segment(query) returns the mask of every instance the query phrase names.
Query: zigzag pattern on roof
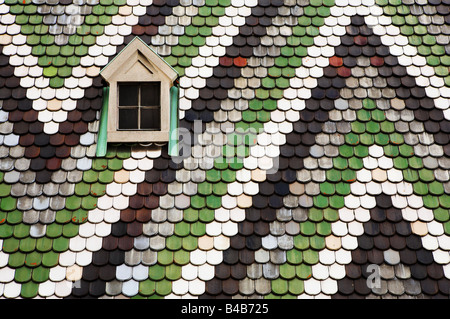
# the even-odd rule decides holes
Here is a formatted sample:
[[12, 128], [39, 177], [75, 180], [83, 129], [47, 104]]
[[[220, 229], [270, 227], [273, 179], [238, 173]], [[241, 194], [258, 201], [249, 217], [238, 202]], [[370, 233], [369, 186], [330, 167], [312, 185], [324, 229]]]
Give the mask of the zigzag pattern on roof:
[[[449, 111], [449, 73], [449, 0], [168, 0], [4, 0], [0, 5], [0, 297], [10, 298], [450, 298]], [[105, 157], [95, 156], [105, 82], [98, 73], [137, 35], [180, 74], [179, 126], [191, 134], [190, 152], [180, 163], [168, 155], [167, 145], [109, 144]]]

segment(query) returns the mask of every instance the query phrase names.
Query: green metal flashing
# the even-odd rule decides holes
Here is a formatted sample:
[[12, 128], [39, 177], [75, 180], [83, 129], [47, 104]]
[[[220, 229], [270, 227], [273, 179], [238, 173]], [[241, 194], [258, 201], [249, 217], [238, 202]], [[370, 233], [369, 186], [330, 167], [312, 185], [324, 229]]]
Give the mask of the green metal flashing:
[[103, 100], [100, 121], [98, 138], [97, 143], [96, 157], [103, 157], [106, 155], [107, 149], [107, 131], [108, 115], [109, 93], [109, 88], [108, 86], [103, 88]]
[[169, 156], [178, 156], [178, 136], [176, 133], [178, 126], [178, 116], [179, 94], [179, 89], [176, 84], [171, 87], [170, 92], [170, 122], [169, 135], [168, 152]]

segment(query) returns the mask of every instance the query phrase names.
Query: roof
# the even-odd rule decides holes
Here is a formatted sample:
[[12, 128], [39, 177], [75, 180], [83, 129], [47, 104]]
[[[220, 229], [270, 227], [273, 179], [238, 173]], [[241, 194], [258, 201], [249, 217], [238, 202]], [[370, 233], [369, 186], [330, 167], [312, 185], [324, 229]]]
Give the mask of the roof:
[[[1, 5], [0, 94], [0, 296], [7, 298], [430, 298], [449, 298], [450, 284], [449, 92], [449, 0], [392, 0], [87, 0], [74, 4], [69, 0], [5, 0]], [[167, 145], [109, 144], [104, 158], [95, 156], [104, 85], [99, 72], [137, 35], [180, 74], [179, 126], [192, 134], [195, 144], [181, 163], [168, 156]]]

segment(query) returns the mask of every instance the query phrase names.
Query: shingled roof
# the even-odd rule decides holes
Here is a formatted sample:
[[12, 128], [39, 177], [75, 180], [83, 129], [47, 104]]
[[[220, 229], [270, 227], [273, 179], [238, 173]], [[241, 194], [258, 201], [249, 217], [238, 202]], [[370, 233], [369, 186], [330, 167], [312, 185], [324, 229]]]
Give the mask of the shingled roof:
[[[0, 296], [7, 298], [450, 298], [450, 179], [449, 111], [450, 23], [450, 0], [4, 0], [0, 3]], [[191, 152], [180, 162], [168, 155], [168, 144], [108, 144], [105, 157], [96, 155], [104, 86], [100, 72], [136, 35], [179, 73], [179, 127], [192, 133]]]

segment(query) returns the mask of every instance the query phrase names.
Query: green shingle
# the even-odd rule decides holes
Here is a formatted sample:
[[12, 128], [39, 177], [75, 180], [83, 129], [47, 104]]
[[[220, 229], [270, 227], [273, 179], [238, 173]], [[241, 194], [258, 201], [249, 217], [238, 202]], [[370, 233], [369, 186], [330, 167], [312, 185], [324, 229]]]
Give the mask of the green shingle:
[[185, 237], [182, 240], [182, 246], [184, 250], [188, 251], [192, 251], [196, 249], [197, 249], [197, 247], [198, 241], [196, 237], [190, 235]]
[[139, 293], [145, 296], [149, 296], [155, 293], [156, 287], [155, 281], [148, 279], [147, 280], [141, 281], [139, 283]]
[[218, 196], [210, 195], [206, 197], [206, 206], [211, 209], [217, 209], [221, 206], [222, 200], [220, 196]]
[[206, 171], [206, 180], [210, 182], [216, 182], [220, 181], [221, 177], [221, 175], [220, 171], [213, 169]]
[[180, 279], [182, 274], [182, 268], [179, 266], [175, 264], [170, 264], [170, 265], [166, 267], [166, 278], [170, 281], [174, 281]]
[[319, 222], [323, 220], [323, 211], [319, 209], [313, 208], [312, 207], [309, 211], [308, 218], [310, 221], [315, 222]]
[[312, 274], [312, 271], [311, 266], [304, 263], [297, 266], [296, 267], [296, 271], [297, 277], [299, 277], [301, 279], [305, 279], [309, 278]]
[[313, 199], [314, 205], [315, 207], [320, 208], [324, 208], [328, 207], [329, 201], [327, 196], [320, 195], [316, 195]]
[[54, 266], [58, 265], [59, 255], [57, 252], [51, 251], [47, 251], [49, 252], [43, 253], [42, 258], [42, 265], [46, 267], [56, 267]]
[[6, 252], [7, 253], [11, 253], [16, 252], [19, 248], [20, 241], [17, 239], [13, 237], [11, 237], [4, 240], [3, 241], [2, 251]]
[[429, 190], [432, 195], [440, 195], [444, 194], [444, 187], [441, 182], [435, 181], [434, 181], [429, 184], [428, 185]]
[[164, 265], [169, 265], [173, 263], [173, 252], [169, 250], [165, 249], [163, 250], [158, 252], [157, 256], [158, 262], [159, 264]]
[[341, 172], [339, 170], [333, 169], [329, 169], [331, 170], [326, 171], [326, 177], [328, 181], [333, 182], [339, 182], [341, 179]]
[[87, 196], [82, 198], [81, 207], [82, 208], [87, 211], [95, 209], [97, 206], [97, 198], [92, 196]]
[[17, 269], [16, 268], [14, 275], [14, 280], [19, 283], [25, 283], [31, 280], [32, 270], [31, 268], [25, 267], [21, 267]]
[[443, 195], [439, 196], [439, 202], [440, 206], [446, 209], [450, 208], [450, 196], [449, 196], [446, 194], [441, 194]]
[[36, 240], [36, 247], [37, 251], [42, 252], [47, 252], [51, 250], [52, 246], [52, 241], [50, 238], [43, 236], [45, 237], [41, 237]]
[[355, 145], [359, 144], [359, 136], [353, 133], [349, 133], [345, 135], [345, 142], [350, 145]]
[[396, 158], [399, 156], [399, 151], [398, 146], [389, 144], [383, 147], [384, 153], [387, 157]]
[[334, 209], [329, 208], [324, 210], [324, 218], [326, 221], [333, 222], [337, 221], [339, 219], [339, 215], [338, 211]]
[[68, 238], [70, 238], [75, 237], [78, 233], [78, 225], [77, 225], [73, 223], [68, 223], [64, 225], [63, 224], [62, 235]]
[[33, 252], [26, 254], [25, 260], [25, 264], [29, 267], [36, 267], [40, 265], [41, 265], [42, 259], [42, 254], [36, 251], [33, 251]]
[[331, 235], [331, 224], [325, 221], [318, 223], [316, 227], [317, 227], [317, 234], [321, 235], [322, 236], [326, 236]]
[[52, 223], [46, 226], [46, 235], [50, 238], [57, 238], [62, 235], [62, 225], [56, 223]]
[[12, 197], [8, 196], [8, 197], [1, 198], [0, 203], [0, 210], [5, 211], [11, 211], [16, 209], [17, 202], [17, 198]]
[[158, 264], [156, 264], [154, 265], [149, 267], [149, 278], [156, 281], [158, 280], [162, 280], [165, 276], [165, 267]]
[[354, 155], [353, 151], [353, 147], [352, 147], [348, 145], [344, 144], [339, 147], [339, 152], [342, 157], [347, 158], [352, 157]]
[[302, 235], [309, 236], [314, 235], [316, 231], [315, 224], [315, 223], [309, 221], [305, 221], [300, 224], [300, 231]]
[[379, 134], [374, 135], [374, 142], [379, 145], [381, 146], [385, 146], [388, 145], [389, 141], [389, 135], [381, 133], [377, 133]]
[[329, 206], [334, 209], [338, 209], [343, 208], [345, 204], [344, 197], [339, 195], [334, 195], [329, 198]]
[[275, 293], [280, 295], [285, 294], [288, 292], [288, 281], [285, 280], [280, 278], [278, 278], [276, 279], [271, 281], [272, 287], [272, 291]]
[[313, 265], [317, 264], [319, 260], [319, 255], [317, 251], [310, 249], [306, 249], [308, 250], [303, 251], [303, 259], [306, 264]]
[[205, 207], [206, 203], [206, 201], [205, 197], [197, 195], [195, 195], [191, 197], [191, 207], [195, 209], [199, 209]]
[[434, 216], [437, 221], [441, 222], [445, 222], [449, 220], [450, 218], [449, 211], [448, 209], [438, 208], [434, 210]]
[[364, 133], [359, 136], [361, 144], [368, 146], [370, 146], [374, 144], [375, 143], [375, 139], [382, 133], [375, 135], [373, 135], [368, 133]]
[[438, 208], [440, 203], [439, 202], [439, 198], [435, 196], [430, 195], [422, 196], [423, 202], [424, 207], [431, 209], [433, 209]]
[[[218, 196], [222, 196], [226, 194], [227, 192], [227, 184], [222, 182], [217, 182], [219, 183], [215, 183], [212, 185], [213, 189], [213, 193]], [[211, 196], [207, 197], [210, 198]]]
[[405, 181], [410, 182], [415, 182], [419, 180], [419, 176], [417, 171], [413, 169], [408, 168], [404, 170], [403, 171], [403, 177]]
[[308, 237], [302, 236], [303, 235], [298, 235], [294, 237], [294, 247], [298, 249], [299, 250], [304, 250], [308, 248], [309, 246], [309, 241]]
[[90, 190], [90, 194], [96, 197], [98, 197], [102, 196], [106, 194], [106, 185], [104, 184], [99, 183], [95, 183], [91, 185]]
[[187, 223], [183, 222], [179, 222], [175, 224], [174, 229], [174, 233], [179, 236], [182, 237], [183, 237], [187, 236], [190, 232], [190, 225]]
[[23, 252], [28, 253], [34, 251], [36, 247], [36, 239], [31, 237], [27, 237], [20, 240], [20, 242], [19, 249]]
[[81, 206], [81, 202], [82, 198], [77, 196], [71, 196], [66, 199], [66, 208], [70, 210], [76, 210], [80, 208]]
[[8, 212], [6, 216], [7, 216], [6, 221], [10, 224], [18, 224], [22, 222], [23, 218], [23, 214], [22, 212], [18, 210], [16, 210]]
[[295, 295], [299, 295], [303, 293], [304, 293], [304, 285], [303, 281], [297, 278], [293, 278], [295, 279], [289, 280], [289, 285], [288, 289], [291, 294]]
[[199, 217], [199, 211], [190, 207], [185, 210], [184, 209], [183, 216], [184, 221], [189, 222], [187, 223], [192, 223], [197, 221]]
[[114, 179], [114, 172], [111, 170], [107, 170], [99, 172], [98, 177], [99, 182], [104, 184], [108, 184], [112, 182]]
[[62, 237], [58, 237], [53, 239], [53, 250], [56, 252], [64, 252], [68, 250], [69, 244], [69, 238]]
[[21, 267], [24, 265], [25, 261], [25, 254], [20, 252], [16, 252], [9, 255], [8, 264], [10, 267], [15, 268]]
[[325, 248], [325, 241], [324, 237], [318, 236], [319, 235], [315, 235], [310, 238], [310, 244], [311, 248], [317, 250], [321, 250]]
[[444, 223], [444, 232], [448, 235], [450, 235], [450, 221], [448, 221]]
[[206, 224], [203, 223], [199, 221], [197, 221], [191, 225], [191, 234], [194, 236], [200, 237], [204, 235], [205, 235], [206, 231]]
[[165, 296], [171, 293], [172, 291], [172, 282], [164, 279], [160, 281], [157, 281], [156, 284], [156, 293], [162, 296]]
[[213, 221], [215, 217], [215, 215], [214, 210], [206, 208], [202, 208], [204, 209], [199, 210], [199, 220], [205, 223], [208, 223]]
[[21, 239], [29, 236], [30, 227], [31, 227], [30, 225], [21, 223], [14, 226], [14, 237]]
[[189, 252], [185, 250], [181, 249], [174, 252], [174, 262], [179, 265], [184, 265], [188, 264], [190, 260], [189, 257]]
[[72, 212], [67, 210], [65, 210], [63, 209], [56, 212], [55, 220], [57, 224], [62, 224], [70, 222], [72, 217]]
[[175, 236], [171, 236], [167, 238], [166, 239], [166, 245], [167, 249], [174, 251], [180, 250], [182, 246], [182, 242], [181, 237]]
[[350, 183], [342, 182], [340, 182], [335, 185], [336, 190], [336, 194], [345, 196], [346, 195], [350, 194], [351, 190], [350, 187]]
[[74, 190], [76, 195], [79, 196], [85, 196], [89, 194], [90, 192], [90, 185], [82, 182], [80, 182], [75, 185], [75, 189]]
[[286, 251], [286, 258], [288, 262], [288, 263], [292, 264], [297, 265], [301, 263], [303, 259], [302, 258], [302, 252], [299, 250], [295, 249], [291, 249], [291, 250]]

